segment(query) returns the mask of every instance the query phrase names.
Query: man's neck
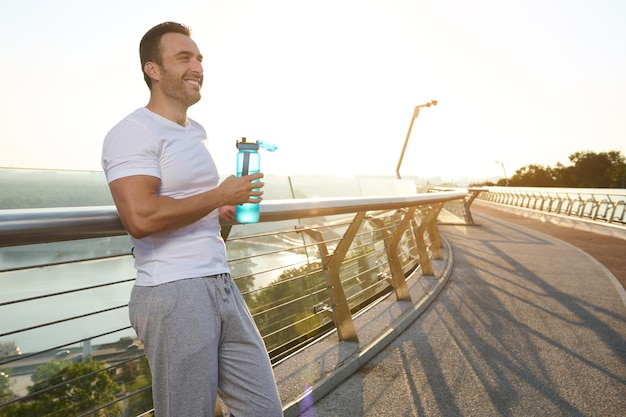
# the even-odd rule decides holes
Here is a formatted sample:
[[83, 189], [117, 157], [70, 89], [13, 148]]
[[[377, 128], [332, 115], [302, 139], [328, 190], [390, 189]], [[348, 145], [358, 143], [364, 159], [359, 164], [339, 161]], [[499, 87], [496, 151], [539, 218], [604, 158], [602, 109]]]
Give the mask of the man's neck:
[[151, 98], [149, 102], [146, 106], [148, 110], [184, 127], [187, 122], [187, 115], [186, 108], [179, 108], [176, 106], [172, 106], [171, 103], [163, 103], [158, 101]]

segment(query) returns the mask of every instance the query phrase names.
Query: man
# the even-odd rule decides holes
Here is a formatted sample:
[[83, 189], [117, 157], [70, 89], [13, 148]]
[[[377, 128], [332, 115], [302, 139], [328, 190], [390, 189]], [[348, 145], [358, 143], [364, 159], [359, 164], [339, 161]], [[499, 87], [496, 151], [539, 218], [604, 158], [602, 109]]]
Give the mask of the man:
[[262, 178], [262, 173], [238, 178], [231, 176], [218, 185], [218, 175], [215, 164], [206, 146], [206, 133], [202, 126], [187, 117], [187, 109], [200, 100], [203, 77], [202, 56], [187, 26], [167, 21], [146, 32], [140, 43], [140, 58], [145, 80], [150, 90], [148, 106], [136, 110], [111, 129], [104, 140], [102, 162], [118, 213], [133, 242], [137, 277], [129, 303], [130, 321], [144, 345], [153, 378], [153, 397], [156, 417], [201, 417], [214, 415], [217, 393], [235, 416], [282, 416], [281, 405], [266, 349], [241, 295], [231, 278], [226, 259], [224, 243], [220, 235], [219, 214], [232, 221], [235, 204], [261, 202], [263, 182], [251, 183]]

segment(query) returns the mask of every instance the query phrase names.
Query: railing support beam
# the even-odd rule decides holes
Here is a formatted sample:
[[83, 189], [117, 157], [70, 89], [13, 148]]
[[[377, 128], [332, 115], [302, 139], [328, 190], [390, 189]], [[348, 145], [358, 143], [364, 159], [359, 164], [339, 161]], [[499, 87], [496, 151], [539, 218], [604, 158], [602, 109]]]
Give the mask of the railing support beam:
[[329, 254], [327, 246], [323, 236], [320, 231], [312, 229], [302, 229], [302, 231], [316, 241], [322, 262], [324, 275], [326, 280], [331, 306], [333, 320], [337, 329], [339, 340], [343, 341], [358, 342], [358, 338], [346, 296], [343, 287], [340, 276], [340, 268], [351, 245], [365, 217], [365, 212], [358, 212], [333, 253]]
[[411, 297], [397, 252], [398, 245], [401, 238], [413, 218], [416, 207], [410, 207], [404, 216], [399, 226], [392, 232], [388, 231], [385, 227], [384, 223], [381, 219], [371, 218], [370, 221], [374, 222], [381, 230], [383, 234], [385, 247], [391, 274], [392, 285], [396, 294], [397, 300], [404, 300], [411, 301]]
[[430, 242], [431, 242], [431, 248], [433, 255], [433, 259], [439, 260], [443, 259], [441, 249], [443, 246], [442, 240], [436, 220], [440, 213], [443, 208], [443, 204], [435, 204], [431, 209], [429, 213], [424, 221], [427, 223], [427, 230]]
[[434, 276], [434, 271], [428, 252], [429, 248], [426, 242], [426, 233], [428, 233], [432, 251], [435, 259], [441, 259], [441, 239], [436, 224], [433, 228], [430, 224], [435, 222], [435, 220], [442, 208], [442, 205], [437, 204], [429, 207], [425, 216], [421, 221], [419, 225], [415, 230], [415, 238], [417, 242], [421, 268], [424, 275]]

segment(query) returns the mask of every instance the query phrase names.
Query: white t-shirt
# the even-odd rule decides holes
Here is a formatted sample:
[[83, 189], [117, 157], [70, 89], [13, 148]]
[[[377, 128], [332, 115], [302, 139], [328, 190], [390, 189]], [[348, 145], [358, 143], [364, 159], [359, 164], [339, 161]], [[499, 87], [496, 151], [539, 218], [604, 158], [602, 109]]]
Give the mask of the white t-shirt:
[[[197, 194], [216, 187], [219, 179], [216, 167], [207, 147], [206, 132], [200, 124], [190, 119], [184, 127], [143, 108], [139, 108], [111, 129], [103, 141], [102, 164], [108, 183], [120, 178], [135, 175], [149, 175], [161, 179], [159, 195], [180, 199]], [[219, 212], [215, 210], [207, 216], [194, 223], [174, 231], [159, 233], [140, 239], [131, 238], [134, 245], [135, 263], [137, 273], [136, 286], [153, 286], [181, 279], [205, 276], [229, 272], [226, 258], [224, 242], [220, 235]]]

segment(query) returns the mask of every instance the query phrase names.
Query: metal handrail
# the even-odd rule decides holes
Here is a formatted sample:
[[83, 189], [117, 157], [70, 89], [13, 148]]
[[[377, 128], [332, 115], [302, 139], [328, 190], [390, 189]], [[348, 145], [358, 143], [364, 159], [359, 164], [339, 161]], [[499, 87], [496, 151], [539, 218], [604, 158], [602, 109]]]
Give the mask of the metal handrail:
[[[95, 207], [85, 207], [40, 209], [0, 210], [0, 247], [4, 247], [92, 238], [115, 236], [126, 234], [114, 206], [99, 206]], [[353, 213], [364, 210], [368, 211], [396, 209], [418, 205], [442, 203], [463, 198], [467, 193], [463, 191], [451, 191], [432, 194], [419, 194], [406, 196], [386, 197], [317, 198], [286, 200], [274, 200], [264, 201], [260, 206], [260, 223]], [[237, 223], [222, 220], [222, 226], [231, 226]]]
[[485, 187], [484, 190], [489, 192], [480, 194], [479, 199], [497, 203], [574, 217], [588, 219], [594, 221], [619, 225], [626, 225], [626, 192], [618, 189], [560, 189], [536, 187]]
[[118, 216], [114, 206], [98, 206], [92, 207], [36, 209], [18, 209], [0, 210], [0, 247], [4, 247], [82, 239], [115, 236], [122, 235], [126, 233]]

